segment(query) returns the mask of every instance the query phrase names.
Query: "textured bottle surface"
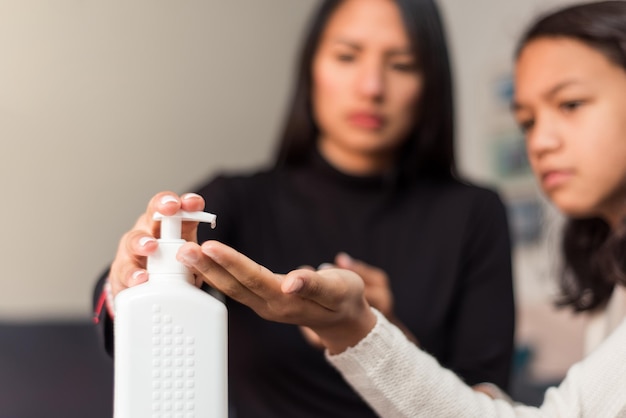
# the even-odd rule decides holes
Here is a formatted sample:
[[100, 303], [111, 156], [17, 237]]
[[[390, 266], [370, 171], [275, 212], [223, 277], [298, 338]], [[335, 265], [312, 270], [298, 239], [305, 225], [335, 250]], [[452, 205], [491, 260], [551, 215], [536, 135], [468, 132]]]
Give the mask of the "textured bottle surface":
[[175, 280], [160, 280], [156, 283], [148, 283], [124, 290], [116, 297], [115, 342], [115, 397], [114, 418], [227, 418], [227, 312], [223, 303], [192, 285]]

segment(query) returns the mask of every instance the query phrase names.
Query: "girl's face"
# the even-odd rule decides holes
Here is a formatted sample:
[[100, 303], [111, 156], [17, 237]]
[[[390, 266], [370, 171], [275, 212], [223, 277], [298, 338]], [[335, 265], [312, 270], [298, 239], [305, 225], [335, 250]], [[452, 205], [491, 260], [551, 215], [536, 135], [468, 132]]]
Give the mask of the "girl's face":
[[312, 71], [313, 83], [313, 112], [320, 130], [319, 147], [323, 155], [334, 165], [347, 172], [355, 174], [370, 174], [385, 170], [393, 163], [397, 149], [413, 127], [416, 107], [422, 90], [422, 76], [405, 30], [398, 7], [392, 0], [345, 0], [335, 11], [327, 23], [314, 58]]
[[542, 189], [562, 212], [573, 217], [600, 216], [615, 227], [626, 213], [626, 71], [609, 60], [606, 56], [582, 42], [566, 37], [540, 38], [532, 41], [524, 47], [516, 64], [514, 110], [514, 115], [526, 136], [528, 156], [533, 170]]

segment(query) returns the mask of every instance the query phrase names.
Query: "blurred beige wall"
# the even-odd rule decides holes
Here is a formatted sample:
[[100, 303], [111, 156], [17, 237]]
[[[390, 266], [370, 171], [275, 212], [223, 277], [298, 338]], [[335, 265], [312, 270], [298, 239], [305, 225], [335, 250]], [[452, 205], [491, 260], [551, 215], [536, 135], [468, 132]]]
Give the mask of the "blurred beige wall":
[[[0, 183], [3, 196], [0, 217], [1, 244], [0, 319], [27, 319], [81, 317], [90, 315], [93, 282], [114, 255], [120, 234], [129, 229], [154, 193], [167, 188], [182, 193], [220, 169], [247, 169], [269, 161], [292, 81], [294, 57], [306, 19], [317, 0], [0, 0]], [[463, 172], [479, 180], [489, 181], [484, 142], [490, 119], [487, 97], [493, 78], [510, 69], [512, 45], [522, 27], [536, 13], [564, 0], [442, 0], [441, 5], [445, 15], [456, 74], [459, 117], [459, 160]]]
[[0, 266], [0, 318], [30, 318], [89, 316], [93, 282], [114, 255], [118, 238], [131, 227], [153, 193], [167, 188], [182, 193], [219, 169], [250, 167], [269, 160], [289, 90], [296, 46], [314, 0], [0, 0], [0, 185], [3, 195], [0, 211]]

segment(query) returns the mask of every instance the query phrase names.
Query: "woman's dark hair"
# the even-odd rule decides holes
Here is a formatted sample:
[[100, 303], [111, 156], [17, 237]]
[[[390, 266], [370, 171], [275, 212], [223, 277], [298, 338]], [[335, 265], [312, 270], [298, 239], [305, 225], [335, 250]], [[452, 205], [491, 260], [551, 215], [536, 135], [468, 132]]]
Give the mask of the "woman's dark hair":
[[[412, 45], [413, 52], [424, 74], [424, 90], [414, 118], [415, 126], [403, 144], [403, 149], [398, 154], [398, 168], [406, 177], [428, 176], [432, 178], [448, 179], [456, 176], [456, 168], [454, 156], [454, 108], [452, 96], [452, 80], [448, 53], [442, 21], [437, 7], [433, 0], [395, 0], [403, 16], [405, 28]], [[313, 17], [300, 55], [294, 94], [288, 111], [279, 147], [276, 165], [296, 165], [307, 159], [314, 149], [319, 131], [313, 116], [312, 103], [312, 63], [323, 32], [330, 17], [343, 0], [325, 0]]]
[[[605, 306], [610, 298], [616, 283], [626, 284], [626, 224], [621, 225], [614, 232], [604, 220], [595, 217], [587, 219], [570, 219], [565, 226], [562, 244], [564, 263], [560, 286], [562, 295], [557, 303], [571, 306], [577, 311], [593, 310]], [[600, 2], [574, 5], [546, 15], [542, 17], [528, 29], [519, 42], [516, 52], [518, 57], [526, 45], [539, 38], [569, 38], [577, 40], [600, 52], [616, 65], [622, 67], [626, 72], [626, 1], [604, 1]]]

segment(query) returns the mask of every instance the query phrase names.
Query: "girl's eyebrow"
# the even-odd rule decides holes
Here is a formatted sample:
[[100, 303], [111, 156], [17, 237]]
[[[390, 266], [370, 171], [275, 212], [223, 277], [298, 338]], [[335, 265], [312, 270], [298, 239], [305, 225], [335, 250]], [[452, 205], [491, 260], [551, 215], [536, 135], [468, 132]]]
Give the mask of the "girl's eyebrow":
[[[557, 84], [545, 92], [541, 95], [544, 99], [549, 100], [551, 99], [562, 90], [574, 84], [578, 84], [580, 82], [574, 78], [570, 80], [565, 80]], [[520, 103], [513, 100], [510, 106], [511, 111], [515, 112], [523, 109], [524, 105], [520, 104]]]
[[577, 80], [573, 79], [571, 80], [566, 80], [559, 83], [550, 89], [542, 95], [545, 99], [550, 99], [554, 97], [558, 92], [573, 84], [577, 84], [578, 82]]

